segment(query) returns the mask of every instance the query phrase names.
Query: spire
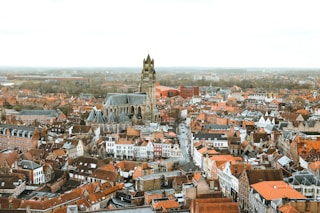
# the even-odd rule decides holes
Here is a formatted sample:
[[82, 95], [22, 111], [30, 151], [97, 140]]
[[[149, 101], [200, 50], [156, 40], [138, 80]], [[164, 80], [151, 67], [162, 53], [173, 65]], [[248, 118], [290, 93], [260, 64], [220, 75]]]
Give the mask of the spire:
[[153, 58], [152, 60], [149, 54], [148, 52], [147, 58], [143, 60], [143, 65], [148, 64], [153, 64], [154, 62]]

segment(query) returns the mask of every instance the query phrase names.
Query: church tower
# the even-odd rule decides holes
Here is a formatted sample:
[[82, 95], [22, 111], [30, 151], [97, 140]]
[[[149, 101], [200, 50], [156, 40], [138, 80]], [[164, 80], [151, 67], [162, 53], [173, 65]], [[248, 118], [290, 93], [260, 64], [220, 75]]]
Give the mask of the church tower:
[[150, 58], [150, 55], [148, 54], [147, 58], [143, 60], [143, 66], [141, 74], [140, 89], [140, 93], [145, 93], [146, 95], [146, 103], [149, 107], [146, 112], [146, 116], [148, 113], [151, 121], [153, 121], [153, 110], [156, 105], [156, 73], [154, 67], [154, 60]]

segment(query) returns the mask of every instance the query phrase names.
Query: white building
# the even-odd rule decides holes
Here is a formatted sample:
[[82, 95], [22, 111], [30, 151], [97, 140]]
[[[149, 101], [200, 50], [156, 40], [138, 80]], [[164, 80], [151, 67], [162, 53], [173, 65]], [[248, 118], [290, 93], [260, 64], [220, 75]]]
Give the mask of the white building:
[[68, 155], [69, 158], [76, 158], [84, 155], [84, 146], [82, 140], [76, 139], [70, 139], [65, 142], [62, 148], [65, 150]]
[[250, 212], [269, 213], [277, 213], [279, 207], [283, 205], [285, 199], [303, 200], [306, 198], [302, 194], [294, 189], [283, 181], [263, 181], [251, 185], [249, 196], [250, 205], [251, 207]]
[[203, 160], [205, 153], [206, 155], [207, 149], [207, 148], [202, 145], [198, 145], [200, 146], [194, 146], [192, 147], [193, 151], [192, 150], [193, 156], [192, 155], [193, 159], [193, 160], [196, 166], [199, 166], [201, 169], [203, 166]]
[[43, 170], [43, 166], [40, 165], [32, 161], [28, 160], [21, 160], [18, 164], [19, 168], [23, 170], [29, 170], [31, 171], [30, 182], [32, 184], [40, 184], [45, 183], [45, 178]]
[[131, 140], [127, 140], [124, 138], [120, 138], [115, 145], [114, 153], [114, 157], [118, 158], [119, 159], [133, 159], [134, 155], [134, 142]]
[[167, 142], [166, 140], [163, 144], [162, 142], [162, 157], [169, 158], [171, 155], [171, 150], [172, 144], [171, 142], [167, 140]]
[[174, 143], [176, 144], [173, 144], [173, 146], [171, 150], [171, 157], [179, 158], [182, 157], [182, 153], [180, 147], [178, 143]]
[[106, 153], [110, 155], [114, 155], [115, 151], [115, 145], [117, 141], [117, 138], [113, 136], [110, 135], [106, 137]]
[[[191, 144], [192, 148], [197, 142], [203, 142], [203, 145], [209, 148], [228, 149], [229, 145], [228, 144], [227, 135], [223, 134], [203, 133], [205, 134], [194, 134], [192, 139], [191, 140]], [[193, 155], [193, 151], [192, 150], [191, 155]]]
[[[226, 197], [232, 197], [236, 198], [238, 194], [239, 182], [238, 177], [234, 176], [232, 173], [230, 166], [231, 166], [230, 162], [226, 162], [224, 168], [223, 167], [221, 171], [219, 167], [217, 170], [220, 186], [222, 191]], [[240, 175], [239, 173], [238, 175]]]

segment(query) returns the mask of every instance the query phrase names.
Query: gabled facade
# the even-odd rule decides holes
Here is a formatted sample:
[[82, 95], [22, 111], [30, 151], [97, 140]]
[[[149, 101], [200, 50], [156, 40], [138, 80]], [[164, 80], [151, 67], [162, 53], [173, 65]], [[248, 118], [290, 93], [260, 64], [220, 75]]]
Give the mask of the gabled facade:
[[18, 154], [17, 151], [13, 150], [5, 150], [7, 151], [0, 152], [0, 173], [5, 174], [11, 173], [16, 163], [18, 158]]
[[250, 185], [263, 181], [282, 181], [283, 179], [283, 175], [281, 171], [282, 170], [274, 169], [251, 169], [247, 170], [244, 170], [241, 174], [239, 178], [239, 201], [238, 201], [240, 208], [244, 211], [250, 211], [252, 208], [249, 198], [250, 190]]
[[249, 212], [266, 213], [277, 213], [279, 207], [283, 205], [284, 200], [290, 199], [295, 200], [305, 200], [305, 198], [302, 194], [291, 187], [283, 181], [263, 181], [251, 185], [250, 194], [249, 193], [250, 208]]
[[171, 150], [171, 157], [179, 158], [183, 155], [182, 154], [180, 147], [178, 143], [174, 143], [176, 144], [173, 144], [173, 146]]
[[68, 157], [73, 159], [84, 155], [84, 145], [82, 140], [77, 138], [75, 139], [66, 139], [64, 145], [62, 147], [66, 152], [68, 156]]
[[112, 155], [112, 157], [115, 153], [115, 145], [117, 141], [117, 137], [111, 135], [107, 135], [106, 138], [106, 151], [107, 155]]
[[115, 145], [114, 153], [114, 157], [118, 159], [133, 159], [134, 155], [134, 142], [131, 140], [127, 140], [124, 138], [119, 138], [119, 139]]

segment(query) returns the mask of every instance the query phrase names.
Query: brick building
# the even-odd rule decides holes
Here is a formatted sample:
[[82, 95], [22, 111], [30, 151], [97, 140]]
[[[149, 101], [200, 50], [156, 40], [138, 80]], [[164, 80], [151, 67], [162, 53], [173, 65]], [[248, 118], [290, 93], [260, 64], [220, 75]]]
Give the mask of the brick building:
[[178, 90], [180, 91], [180, 96], [184, 98], [192, 97], [194, 96], [198, 96], [199, 94], [199, 86], [179, 86]]
[[159, 82], [156, 82], [156, 96], [157, 98], [164, 97], [171, 97], [179, 95], [179, 90], [178, 90], [174, 88], [165, 86], [161, 86]]
[[16, 117], [17, 120], [21, 120], [22, 121], [27, 125], [33, 124], [36, 121], [42, 124], [51, 124], [55, 121], [63, 121], [67, 118], [66, 117], [61, 111], [51, 110], [23, 110], [17, 114]]
[[244, 170], [240, 176], [239, 179], [239, 204], [241, 209], [245, 212], [250, 211], [251, 207], [249, 200], [250, 189], [250, 185], [260, 182], [265, 181], [279, 181], [283, 180], [283, 175], [281, 170], [279, 169], [251, 169], [249, 170]]
[[42, 129], [30, 126], [22, 126], [14, 125], [0, 124], [0, 149], [18, 149], [22, 151], [26, 151], [32, 148], [36, 148], [38, 144], [38, 142], [41, 138], [42, 134], [43, 134]]

